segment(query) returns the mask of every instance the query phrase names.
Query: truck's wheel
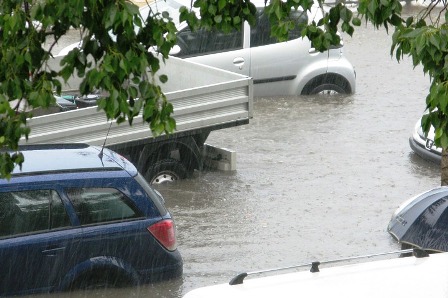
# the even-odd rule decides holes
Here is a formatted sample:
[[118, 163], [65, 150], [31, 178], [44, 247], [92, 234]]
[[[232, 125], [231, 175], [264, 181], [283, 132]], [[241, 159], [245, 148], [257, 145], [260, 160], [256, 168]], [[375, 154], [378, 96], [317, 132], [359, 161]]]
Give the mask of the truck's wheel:
[[177, 160], [173, 159], [166, 159], [157, 162], [150, 167], [146, 172], [145, 177], [147, 181], [151, 184], [159, 184], [172, 182], [177, 180], [187, 178], [187, 170], [183, 164]]

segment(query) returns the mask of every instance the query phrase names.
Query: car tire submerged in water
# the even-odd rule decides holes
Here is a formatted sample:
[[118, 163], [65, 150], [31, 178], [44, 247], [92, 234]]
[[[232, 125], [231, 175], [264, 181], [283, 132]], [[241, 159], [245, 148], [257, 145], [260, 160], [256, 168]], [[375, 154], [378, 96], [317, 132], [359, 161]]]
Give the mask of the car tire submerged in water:
[[159, 161], [152, 165], [146, 172], [145, 177], [147, 181], [151, 184], [159, 184], [172, 182], [181, 179], [185, 179], [188, 175], [187, 169], [185, 167], [182, 163], [175, 159], [166, 159]]
[[93, 270], [95, 271], [88, 272], [77, 278], [70, 286], [68, 290], [70, 291], [79, 290], [89, 290], [111, 288], [120, 288], [139, 284], [137, 281], [124, 274], [117, 271], [97, 270]]
[[324, 94], [334, 94], [332, 93], [341, 94], [351, 94], [352, 90], [350, 85], [348, 81], [343, 77], [337, 74], [324, 74], [316, 77], [309, 81], [305, 86], [302, 91], [301, 95], [312, 95], [321, 93]]

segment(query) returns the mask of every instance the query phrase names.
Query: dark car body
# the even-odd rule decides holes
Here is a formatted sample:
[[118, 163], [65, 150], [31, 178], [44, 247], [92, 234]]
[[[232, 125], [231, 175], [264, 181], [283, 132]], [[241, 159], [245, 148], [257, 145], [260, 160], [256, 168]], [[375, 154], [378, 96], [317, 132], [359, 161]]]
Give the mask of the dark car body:
[[159, 194], [152, 189], [129, 161], [112, 151], [82, 144], [67, 145], [40, 145], [20, 148], [25, 158], [22, 169], [15, 169], [10, 180], [0, 179], [0, 295], [5, 295], [60, 291], [86, 286], [136, 284], [178, 277], [182, 274], [182, 259], [176, 247], [174, 223]]

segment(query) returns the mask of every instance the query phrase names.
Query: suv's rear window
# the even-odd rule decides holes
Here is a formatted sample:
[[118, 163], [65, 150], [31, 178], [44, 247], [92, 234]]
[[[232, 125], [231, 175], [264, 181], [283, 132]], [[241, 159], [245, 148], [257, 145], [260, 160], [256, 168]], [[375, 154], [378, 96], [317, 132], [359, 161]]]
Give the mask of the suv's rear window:
[[129, 198], [115, 188], [71, 188], [66, 190], [66, 192], [73, 205], [81, 225], [93, 224], [141, 217], [142, 215]]
[[45, 231], [58, 228], [71, 226], [70, 221], [62, 202], [57, 192], [53, 190], [27, 190], [29, 191], [6, 192], [0, 193], [0, 237], [5, 237], [13, 235]]
[[146, 192], [151, 199], [161, 216], [165, 216], [168, 212], [164, 204], [164, 200], [160, 193], [159, 193], [152, 188], [148, 183], [146, 179], [140, 174], [138, 174], [135, 178], [135, 179]]

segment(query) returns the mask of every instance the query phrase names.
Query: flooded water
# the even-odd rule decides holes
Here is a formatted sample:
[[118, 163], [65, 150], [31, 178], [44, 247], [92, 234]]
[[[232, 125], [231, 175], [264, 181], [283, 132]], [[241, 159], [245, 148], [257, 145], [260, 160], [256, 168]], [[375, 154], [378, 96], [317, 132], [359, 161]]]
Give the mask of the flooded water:
[[254, 117], [249, 125], [213, 132], [208, 139], [208, 143], [237, 151], [237, 170], [233, 172], [208, 171], [199, 173], [192, 179], [181, 181], [172, 185], [159, 187], [177, 224], [179, 249], [184, 259], [184, 276], [177, 280], [137, 288], [92, 292], [67, 293], [65, 297], [161, 297], [178, 298], [194, 288], [219, 283], [226, 283], [237, 273], [324, 260], [398, 250], [398, 245], [387, 232], [386, 228], [392, 213], [401, 202], [416, 194], [441, 184], [439, 166], [420, 159], [410, 149], [408, 140], [416, 122], [423, 112], [430, 81], [419, 66], [415, 70], [408, 58], [398, 63], [389, 54], [391, 36], [384, 31], [364, 26], [356, 30], [354, 38], [345, 37], [345, 54], [355, 66], [357, 74], [357, 92], [351, 96], [331, 98], [323, 97], [257, 98], [254, 104]]

